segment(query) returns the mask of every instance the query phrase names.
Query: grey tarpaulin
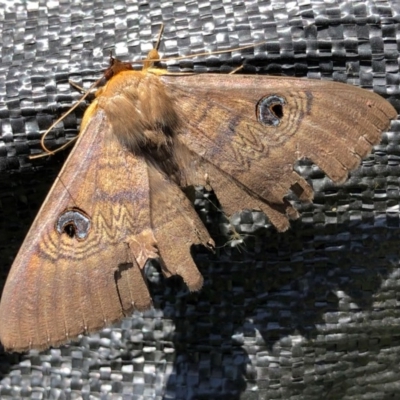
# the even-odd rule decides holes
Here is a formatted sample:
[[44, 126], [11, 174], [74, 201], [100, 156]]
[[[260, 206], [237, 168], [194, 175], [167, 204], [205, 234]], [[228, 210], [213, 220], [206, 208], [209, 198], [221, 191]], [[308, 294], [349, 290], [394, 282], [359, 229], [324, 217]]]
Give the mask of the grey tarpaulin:
[[[59, 349], [18, 355], [0, 353], [0, 398], [100, 399], [379, 399], [400, 398], [400, 231], [399, 227], [400, 125], [396, 120], [373, 153], [351, 177], [347, 183], [337, 188], [317, 168], [306, 160], [297, 167], [316, 189], [315, 204], [300, 206], [302, 216], [285, 234], [277, 234], [260, 213], [244, 212], [235, 219], [243, 242], [226, 234], [228, 226], [213, 205], [213, 195], [198, 191], [196, 203], [219, 245], [215, 255], [203, 249], [193, 249], [196, 262], [205, 278], [203, 291], [189, 294], [179, 279], [164, 280], [155, 268], [148, 270], [155, 309], [129, 318], [118, 325]], [[1, 1], [0, 14], [1, 71], [0, 76], [0, 217], [1, 285], [30, 224], [68, 152], [32, 162], [26, 156], [40, 151], [39, 135], [81, 95], [67, 83], [70, 78], [87, 89], [107, 65], [109, 50], [124, 60], [141, 59], [151, 47], [162, 23], [166, 24], [161, 50], [167, 56], [226, 49], [267, 40], [266, 44], [252, 49], [186, 60], [170, 66], [171, 70], [226, 71], [243, 64], [243, 73], [271, 73], [343, 81], [379, 92], [400, 110], [399, 67], [400, 1], [344, 1], [340, 0], [256, 1], [67, 1]], [[76, 135], [84, 106], [57, 126], [47, 143], [54, 148]]]

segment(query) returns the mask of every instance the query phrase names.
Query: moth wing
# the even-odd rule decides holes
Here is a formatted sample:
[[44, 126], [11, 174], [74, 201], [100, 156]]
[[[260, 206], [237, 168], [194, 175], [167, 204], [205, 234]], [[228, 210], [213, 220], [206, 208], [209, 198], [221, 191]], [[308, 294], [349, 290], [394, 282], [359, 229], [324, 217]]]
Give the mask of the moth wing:
[[[109, 131], [109, 125], [100, 111], [93, 118], [75, 146], [37, 216], [13, 264], [3, 292], [0, 307], [0, 338], [5, 348], [21, 351], [32, 347], [41, 348], [55, 346], [82, 333], [98, 329], [119, 319], [128, 311], [134, 308], [148, 308], [151, 301], [142, 272], [127, 243], [136, 236], [148, 234], [151, 248], [151, 236], [148, 231], [149, 211], [149, 199], [146, 163], [123, 151]], [[68, 218], [68, 210], [72, 219], [87, 216], [91, 227], [83, 227], [81, 233], [88, 236], [83, 240], [78, 240], [63, 231], [68, 228], [68, 220], [64, 227], [61, 218]], [[135, 191], [128, 190], [133, 186], [137, 187]], [[73, 208], [78, 204], [80, 210]]]
[[[245, 208], [258, 208], [264, 211], [278, 230], [283, 231], [289, 227], [288, 217], [297, 218], [297, 213], [285, 199], [290, 189], [302, 200], [309, 201], [313, 196], [313, 190], [306, 181], [292, 169], [297, 160], [306, 157], [318, 164], [334, 182], [342, 182], [348, 177], [348, 172], [358, 166], [362, 158], [369, 153], [373, 145], [380, 141], [382, 131], [389, 127], [391, 120], [398, 114], [389, 103], [377, 94], [349, 85], [333, 82], [294, 78], [262, 76], [211, 75], [165, 76], [160, 77], [168, 89], [183, 123], [179, 137], [186, 147], [199, 156], [200, 164], [195, 167], [204, 173], [228, 215]], [[192, 179], [200, 184], [198, 176]]]
[[[200, 289], [202, 278], [190, 255], [190, 242], [200, 243], [199, 231], [207, 241], [206, 231], [194, 210], [188, 210], [188, 201], [181, 191], [155, 168], [147, 164], [144, 158], [135, 155], [123, 148], [111, 130], [110, 125], [103, 110], [98, 110], [82, 133], [38, 214], [15, 260], [4, 288], [0, 305], [0, 339], [4, 347], [16, 351], [22, 351], [32, 348], [40, 349], [59, 345], [83, 333], [97, 330], [118, 320], [134, 309], [145, 309], [151, 307], [151, 299], [143, 273], [143, 267], [147, 259], [164, 256], [164, 271], [165, 275], [180, 274], [191, 290]], [[168, 244], [168, 233], [171, 229], [171, 219], [179, 223], [180, 231], [174, 230], [177, 242]]]

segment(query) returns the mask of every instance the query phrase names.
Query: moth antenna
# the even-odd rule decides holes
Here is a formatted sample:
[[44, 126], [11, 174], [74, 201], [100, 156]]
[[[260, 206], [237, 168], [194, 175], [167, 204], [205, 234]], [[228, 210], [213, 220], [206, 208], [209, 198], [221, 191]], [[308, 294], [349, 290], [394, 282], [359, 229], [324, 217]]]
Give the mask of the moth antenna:
[[162, 24], [161, 23], [160, 31], [155, 45], [153, 49], [149, 52], [147, 57], [143, 62], [143, 70], [148, 69], [154, 66], [154, 65], [156, 61], [157, 63], [160, 58], [158, 51], [160, 44], [162, 34], [164, 29], [164, 25]]
[[[228, 53], [236, 51], [239, 51], [250, 48], [254, 48], [260, 45], [266, 44], [267, 42], [268, 41], [263, 41], [254, 44], [242, 46], [235, 48], [224, 50], [220, 50], [209, 52], [198, 53], [187, 55], [179, 56], [168, 58], [162, 58], [154, 59], [151, 61], [156, 62], [165, 62], [169, 61], [186, 59], [191, 58], [202, 56], [207, 56], [217, 54], [221, 54]], [[144, 59], [146, 60], [140, 60], [134, 62], [137, 63], [144, 63], [148, 61], [148, 59]]]
[[154, 49], [158, 51], [159, 49], [160, 44], [162, 35], [164, 30], [164, 24], [162, 23], [160, 27], [160, 29], [156, 43], [154, 47]]
[[46, 146], [44, 142], [45, 139], [51, 130], [60, 122], [80, 105], [89, 95], [94, 88], [99, 85], [103, 77], [102, 77], [93, 83], [86, 93], [81, 97], [77, 103], [73, 105], [70, 109], [53, 123], [44, 133], [41, 138], [41, 146], [44, 151], [44, 153], [37, 155], [33, 155], [29, 156], [29, 159], [36, 159], [50, 155], [53, 155], [58, 152], [62, 150], [71, 144], [76, 138], [76, 137], [72, 139], [68, 142], [58, 148], [54, 150], [49, 150]]

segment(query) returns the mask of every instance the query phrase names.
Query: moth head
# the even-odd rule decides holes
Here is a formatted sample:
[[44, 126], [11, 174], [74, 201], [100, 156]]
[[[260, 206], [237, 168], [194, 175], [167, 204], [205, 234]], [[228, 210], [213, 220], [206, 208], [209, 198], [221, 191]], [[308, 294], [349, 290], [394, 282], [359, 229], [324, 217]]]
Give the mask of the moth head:
[[83, 211], [76, 207], [72, 207], [67, 209], [60, 214], [56, 222], [56, 228], [57, 232], [61, 235], [66, 234], [71, 238], [75, 238], [80, 241], [85, 240], [87, 237], [91, 228], [91, 220], [89, 216]]
[[286, 105], [286, 101], [284, 97], [276, 95], [268, 95], [259, 100], [256, 106], [256, 113], [257, 119], [262, 125], [269, 126], [278, 126], [280, 123], [284, 115], [284, 106]]
[[124, 62], [119, 60], [115, 58], [110, 53], [110, 64], [109, 66], [104, 73], [104, 77], [107, 81], [109, 80], [120, 72], [129, 70], [133, 70], [132, 64], [129, 62]]

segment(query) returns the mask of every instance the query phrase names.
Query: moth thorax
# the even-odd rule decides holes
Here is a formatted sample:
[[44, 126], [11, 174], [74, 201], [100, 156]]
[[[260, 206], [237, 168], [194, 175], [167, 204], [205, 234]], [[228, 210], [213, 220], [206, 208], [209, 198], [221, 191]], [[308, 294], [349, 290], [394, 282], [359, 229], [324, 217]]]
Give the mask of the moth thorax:
[[119, 74], [115, 80], [111, 80], [103, 94], [98, 100], [100, 106], [108, 116], [113, 132], [124, 146], [133, 151], [139, 152], [144, 148], [168, 146], [169, 137], [173, 136], [179, 125], [179, 119], [174, 107], [174, 102], [167, 94], [158, 77], [150, 73], [127, 73]]

